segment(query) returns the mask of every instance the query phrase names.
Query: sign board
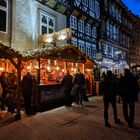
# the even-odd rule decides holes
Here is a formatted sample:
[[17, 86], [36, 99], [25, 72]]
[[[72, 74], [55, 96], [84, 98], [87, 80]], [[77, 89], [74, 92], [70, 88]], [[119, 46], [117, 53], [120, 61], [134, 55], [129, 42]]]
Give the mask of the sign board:
[[101, 60], [102, 58], [102, 53], [96, 53], [96, 60]]
[[66, 28], [66, 29], [61, 30], [57, 32], [54, 32], [50, 34], [45, 34], [41, 35], [39, 40], [40, 44], [50, 43], [54, 43], [55, 41], [55, 43], [60, 41], [65, 40], [71, 39], [72, 35], [72, 30], [70, 28]]

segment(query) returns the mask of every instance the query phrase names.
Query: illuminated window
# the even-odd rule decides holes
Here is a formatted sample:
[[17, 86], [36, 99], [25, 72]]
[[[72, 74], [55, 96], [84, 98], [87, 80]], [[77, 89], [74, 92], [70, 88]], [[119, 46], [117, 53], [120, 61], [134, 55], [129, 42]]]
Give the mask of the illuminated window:
[[6, 33], [7, 32], [8, 18], [8, 0], [0, 0], [0, 19], [1, 17], [0, 26], [0, 31]]
[[55, 30], [55, 18], [54, 17], [47, 14], [41, 13], [40, 16], [41, 17], [40, 22], [40, 34], [51, 33], [53, 33]]

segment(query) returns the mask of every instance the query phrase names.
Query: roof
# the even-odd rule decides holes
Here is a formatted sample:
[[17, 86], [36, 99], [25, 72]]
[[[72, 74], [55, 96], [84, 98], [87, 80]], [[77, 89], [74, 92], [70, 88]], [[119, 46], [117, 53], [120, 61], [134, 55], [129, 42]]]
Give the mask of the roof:
[[[82, 61], [82, 62], [86, 61], [86, 55], [78, 49], [75, 45], [71, 44], [64, 44], [66, 45], [58, 46], [50, 46], [42, 48], [40, 48], [29, 51], [23, 53], [23, 58], [21, 59], [25, 60], [36, 59], [40, 57], [42, 58], [57, 59], [62, 59], [68, 61], [72, 61], [70, 60], [78, 62]], [[71, 53], [70, 51], [71, 49]]]
[[5, 44], [0, 43], [0, 58], [7, 58], [5, 59], [12, 58], [21, 58], [22, 56], [22, 54], [18, 51], [10, 47], [3, 45]]

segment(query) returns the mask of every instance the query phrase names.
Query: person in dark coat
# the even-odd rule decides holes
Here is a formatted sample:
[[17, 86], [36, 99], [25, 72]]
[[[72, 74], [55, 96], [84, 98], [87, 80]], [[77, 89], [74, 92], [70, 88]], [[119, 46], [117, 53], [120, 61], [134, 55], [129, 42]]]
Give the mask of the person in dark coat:
[[[125, 119], [128, 124], [128, 127], [133, 127], [134, 120], [135, 108], [135, 102], [138, 100], [139, 86], [137, 79], [131, 74], [129, 69], [124, 69], [124, 75], [121, 79], [119, 84], [120, 94], [121, 98], [122, 96], [123, 108], [123, 114]], [[128, 110], [128, 106], [129, 108], [129, 113]]]
[[90, 84], [89, 80], [87, 76], [85, 76], [85, 80], [84, 84], [82, 88], [82, 99], [87, 102], [89, 101], [87, 96], [86, 93], [86, 89], [91, 87], [89, 87], [90, 85]]
[[72, 78], [73, 80], [72, 74], [71, 76], [68, 70], [67, 71], [64, 77], [61, 82], [62, 86], [63, 86], [64, 94], [64, 103], [66, 107], [71, 107], [72, 101], [71, 93], [72, 87]]
[[111, 127], [111, 126], [108, 119], [108, 111], [109, 105], [111, 102], [112, 106], [114, 115], [114, 122], [118, 124], [120, 123], [120, 119], [118, 119], [117, 111], [116, 102], [116, 84], [115, 80], [116, 81], [113, 75], [111, 70], [108, 70], [107, 72], [107, 76], [105, 78], [103, 82], [103, 92], [104, 108], [104, 113], [105, 127]]
[[80, 72], [80, 69], [78, 69], [76, 74], [75, 75], [73, 83], [74, 83], [74, 88], [76, 89], [76, 93], [75, 97], [76, 103], [80, 106], [78, 107], [82, 108], [82, 89], [84, 85], [85, 81], [85, 77], [83, 73]]
[[7, 96], [6, 103], [8, 108], [8, 112], [14, 113], [15, 111], [15, 100], [16, 96], [17, 82], [17, 78], [15, 74], [16, 73], [9, 73], [9, 74], [7, 78], [8, 91]]
[[24, 100], [25, 110], [27, 115], [30, 115], [32, 113], [31, 110], [31, 99], [33, 87], [34, 81], [33, 76], [28, 72], [27, 71], [27, 75], [24, 76], [21, 83], [22, 87], [22, 92]]
[[0, 77], [0, 81], [2, 88], [3, 93], [2, 91], [1, 103], [1, 110], [5, 110], [6, 100], [7, 93], [8, 89], [7, 80], [7, 76], [6, 72], [2, 72], [1, 76]]

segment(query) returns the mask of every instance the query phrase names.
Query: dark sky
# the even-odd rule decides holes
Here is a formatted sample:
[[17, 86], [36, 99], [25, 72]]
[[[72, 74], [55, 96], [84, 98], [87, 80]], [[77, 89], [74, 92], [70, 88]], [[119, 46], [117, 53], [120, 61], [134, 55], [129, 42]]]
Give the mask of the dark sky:
[[139, 15], [140, 18], [140, 0], [122, 0], [128, 8], [130, 10], [136, 15]]

